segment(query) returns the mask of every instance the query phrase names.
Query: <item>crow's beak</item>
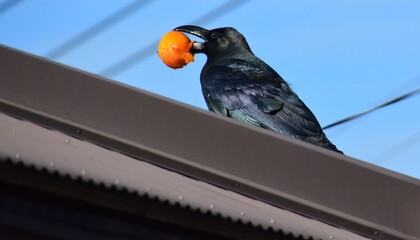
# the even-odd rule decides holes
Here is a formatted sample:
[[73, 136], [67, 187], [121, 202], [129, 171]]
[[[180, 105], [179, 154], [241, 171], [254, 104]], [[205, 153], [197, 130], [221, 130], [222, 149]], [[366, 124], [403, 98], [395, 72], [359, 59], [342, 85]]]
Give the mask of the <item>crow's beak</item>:
[[[184, 26], [180, 26], [174, 29], [174, 31], [178, 31], [188, 33], [194, 35], [203, 39], [203, 40], [207, 41], [209, 32], [209, 30], [197, 26], [189, 25], [182, 25]], [[192, 53], [204, 53], [205, 51], [205, 41], [204, 43], [194, 42], [192, 47], [191, 50]]]
[[191, 34], [201, 38], [206, 41], [208, 36], [209, 30], [197, 26], [189, 25], [182, 25], [184, 26], [180, 26], [174, 29], [174, 31], [179, 31]]

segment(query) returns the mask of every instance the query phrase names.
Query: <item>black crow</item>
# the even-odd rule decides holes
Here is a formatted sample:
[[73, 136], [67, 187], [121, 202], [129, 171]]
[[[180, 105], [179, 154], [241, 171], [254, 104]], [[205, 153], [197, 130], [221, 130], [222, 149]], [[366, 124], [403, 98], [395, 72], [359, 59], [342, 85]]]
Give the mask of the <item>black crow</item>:
[[286, 136], [301, 140], [329, 149], [340, 152], [328, 139], [322, 130], [315, 116], [293, 91], [284, 79], [279, 74], [263, 61], [253, 54], [244, 36], [233, 28], [229, 27], [208, 30], [197, 26], [186, 25], [175, 28], [174, 30], [192, 34], [206, 40], [202, 43], [195, 42], [190, 51], [194, 53], [203, 53], [207, 55], [207, 61], [202, 70], [200, 78], [203, 93], [209, 110], [253, 125], [274, 131]]

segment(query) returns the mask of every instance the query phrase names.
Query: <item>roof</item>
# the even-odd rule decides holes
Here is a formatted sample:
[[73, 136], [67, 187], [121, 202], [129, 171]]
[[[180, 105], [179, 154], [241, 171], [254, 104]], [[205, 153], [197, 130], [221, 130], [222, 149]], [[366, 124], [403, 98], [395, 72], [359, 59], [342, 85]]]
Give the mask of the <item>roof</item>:
[[[232, 221], [246, 223], [266, 230], [273, 229], [281, 235], [283, 231], [287, 234], [308, 238], [323, 239], [333, 236], [339, 239], [366, 239], [357, 235], [296, 214], [242, 195], [169, 170], [97, 145], [23, 120], [0, 114], [0, 129], [4, 137], [0, 142], [0, 156], [10, 157], [14, 164], [22, 162], [33, 165], [47, 173], [54, 173], [69, 174], [73, 179], [92, 180], [96, 185], [123, 191], [125, 189], [159, 199], [159, 201], [183, 208], [194, 209], [199, 213], [209, 212], [214, 216], [220, 215]], [[86, 189], [67, 193], [75, 198], [89, 199], [97, 204], [101, 205], [110, 200], [103, 200], [103, 195], [95, 196], [95, 192], [86, 195]], [[223, 229], [227, 236], [234, 234], [241, 239], [245, 235], [251, 238], [250, 232], [256, 235], [255, 230], [251, 232], [245, 224], [243, 234], [238, 234], [229, 223], [221, 225], [215, 229]], [[127, 200], [113, 201], [113, 208], [121, 208], [126, 209]], [[56, 192], [55, 188], [62, 189], [69, 189], [54, 182], [45, 186], [55, 186], [47, 188], [49, 192]], [[25, 177], [25, 181], [30, 183], [35, 182], [38, 187], [44, 185], [37, 179]], [[177, 218], [177, 222], [187, 222], [183, 224], [193, 225], [186, 217], [183, 221]], [[6, 180], [11, 181], [9, 174], [0, 174]], [[55, 194], [63, 195], [62, 191]], [[15, 174], [11, 175], [16, 178]]]
[[[418, 180], [315, 146], [291, 139], [226, 118], [91, 74], [45, 60], [1, 45], [0, 51], [2, 86], [0, 90], [0, 111], [4, 113], [2, 123], [9, 122], [4, 128], [10, 128], [14, 124], [28, 127], [21, 137], [11, 134], [1, 140], [0, 154], [25, 159], [26, 154], [15, 155], [20, 152], [37, 149], [37, 141], [29, 141], [26, 149], [16, 149], [28, 133], [37, 133], [32, 138], [45, 137], [45, 141], [59, 142], [54, 136], [61, 133], [61, 145], [46, 152], [54, 156], [48, 159], [39, 155], [45, 162], [37, 162], [41, 166], [48, 166], [54, 158], [53, 166], [58, 168], [59, 164], [54, 161], [66, 162], [64, 151], [65, 139], [71, 137], [67, 148], [75, 149], [71, 144], [80, 139], [90, 147], [84, 148], [80, 145], [69, 155], [79, 153], [79, 160], [61, 168], [62, 172], [73, 175], [80, 175], [83, 169], [94, 180], [129, 186], [127, 179], [133, 180], [131, 187], [147, 192], [147, 187], [135, 181], [138, 175], [129, 172], [152, 166], [192, 181], [181, 189], [181, 182], [167, 179], [167, 190], [185, 189], [185, 192], [164, 196], [169, 199], [176, 199], [186, 202], [190, 199], [189, 205], [229, 216], [236, 210], [237, 218], [276, 228], [288, 228], [290, 232], [302, 233], [309, 229], [320, 238], [351, 235], [359, 238], [363, 236], [376, 239], [420, 239], [420, 205], [420, 184]], [[246, 218], [251, 216], [237, 208], [243, 200], [252, 209], [275, 213], [269, 220]], [[126, 161], [109, 158], [106, 164], [101, 164], [97, 158], [101, 156], [98, 147], [108, 153], [131, 159]], [[44, 155], [46, 151], [30, 151], [28, 161], [36, 163], [35, 153]], [[217, 209], [216, 201], [223, 203], [223, 197], [232, 204], [223, 209]], [[151, 182], [164, 179], [162, 174], [156, 172], [147, 179]], [[318, 232], [310, 227], [312, 221], [326, 228]], [[302, 222], [289, 222], [285, 227], [285, 220], [301, 216]], [[195, 201], [187, 195], [202, 188]], [[86, 169], [90, 166], [98, 170], [97, 175]], [[38, 129], [39, 125], [46, 127], [44, 132]], [[280, 212], [287, 214], [282, 219]], [[275, 221], [277, 216], [283, 221]]]
[[30, 166], [22, 162], [16, 163], [11, 159], [0, 159], [0, 231], [3, 238], [8, 239], [237, 239], [274, 239], [297, 240], [309, 239], [264, 228], [228, 218], [184, 206], [178, 203], [172, 203], [147, 194], [142, 194], [136, 191], [130, 191], [126, 188], [89, 181], [84, 178], [61, 174], [52, 168], [38, 168], [34, 165]]

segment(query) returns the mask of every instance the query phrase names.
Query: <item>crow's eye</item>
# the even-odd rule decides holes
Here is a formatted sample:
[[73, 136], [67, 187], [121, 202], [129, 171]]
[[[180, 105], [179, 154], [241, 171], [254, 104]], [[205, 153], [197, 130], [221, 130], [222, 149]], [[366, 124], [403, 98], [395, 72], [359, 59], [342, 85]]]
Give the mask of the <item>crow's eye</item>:
[[209, 35], [213, 38], [217, 38], [218, 37], [218, 33], [217, 32], [213, 32]]

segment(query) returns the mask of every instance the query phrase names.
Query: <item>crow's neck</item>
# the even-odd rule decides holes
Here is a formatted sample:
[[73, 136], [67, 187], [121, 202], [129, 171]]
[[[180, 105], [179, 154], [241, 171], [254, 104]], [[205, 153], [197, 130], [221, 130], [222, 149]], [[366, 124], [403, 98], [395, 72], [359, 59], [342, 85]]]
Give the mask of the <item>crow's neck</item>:
[[240, 52], [232, 50], [226, 49], [226, 50], [217, 54], [207, 56], [207, 61], [205, 65], [222, 63], [231, 60], [240, 60], [249, 61], [254, 59], [255, 55], [250, 51], [240, 51]]

